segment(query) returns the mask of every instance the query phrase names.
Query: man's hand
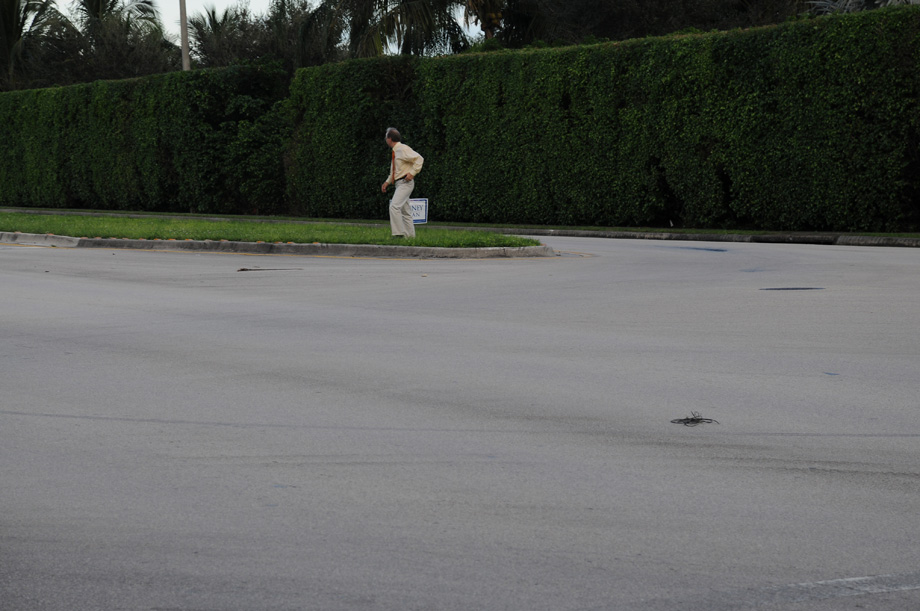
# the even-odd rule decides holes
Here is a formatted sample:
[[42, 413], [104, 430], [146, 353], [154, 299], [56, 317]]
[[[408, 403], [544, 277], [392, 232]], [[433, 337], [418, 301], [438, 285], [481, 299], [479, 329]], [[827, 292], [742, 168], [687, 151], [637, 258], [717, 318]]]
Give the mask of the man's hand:
[[413, 176], [410, 172], [405, 175], [405, 179], [410, 182], [413, 180]]
[[388, 187], [388, 183], [384, 182], [386, 183], [383, 183], [381, 189], [383, 193], [386, 193]]

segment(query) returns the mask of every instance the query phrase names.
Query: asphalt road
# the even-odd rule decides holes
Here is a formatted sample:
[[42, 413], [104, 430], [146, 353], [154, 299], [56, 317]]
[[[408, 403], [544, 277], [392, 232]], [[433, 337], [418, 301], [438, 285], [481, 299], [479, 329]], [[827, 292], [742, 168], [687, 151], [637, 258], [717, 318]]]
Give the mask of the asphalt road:
[[[5, 611], [519, 610], [526, 611], [914, 610], [920, 607], [920, 249], [545, 238], [562, 256], [537, 259], [465, 260], [394, 260], [0, 246], [0, 607]], [[694, 412], [719, 421], [691, 428], [670, 422]]]

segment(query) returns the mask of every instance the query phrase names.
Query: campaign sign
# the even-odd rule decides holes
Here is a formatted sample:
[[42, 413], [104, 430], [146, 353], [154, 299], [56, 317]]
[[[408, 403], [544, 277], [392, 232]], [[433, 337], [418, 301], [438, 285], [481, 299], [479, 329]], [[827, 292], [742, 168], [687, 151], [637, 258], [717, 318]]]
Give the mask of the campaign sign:
[[413, 224], [425, 224], [428, 220], [428, 198], [422, 199], [410, 199], [409, 202], [413, 220]]

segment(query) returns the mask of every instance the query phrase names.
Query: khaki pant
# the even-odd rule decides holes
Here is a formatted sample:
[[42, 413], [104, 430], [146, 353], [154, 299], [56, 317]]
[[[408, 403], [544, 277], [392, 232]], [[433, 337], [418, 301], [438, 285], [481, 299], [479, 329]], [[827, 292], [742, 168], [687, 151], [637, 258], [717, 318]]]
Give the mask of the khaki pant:
[[415, 182], [402, 179], [398, 179], [395, 184], [395, 191], [389, 207], [389, 211], [392, 236], [398, 236], [415, 237], [415, 232], [409, 199], [414, 188]]

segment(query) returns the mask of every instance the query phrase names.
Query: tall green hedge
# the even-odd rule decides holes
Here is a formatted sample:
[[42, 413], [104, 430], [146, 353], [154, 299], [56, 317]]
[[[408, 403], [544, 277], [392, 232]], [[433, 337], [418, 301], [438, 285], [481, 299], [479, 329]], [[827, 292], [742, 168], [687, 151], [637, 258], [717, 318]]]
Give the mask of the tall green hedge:
[[904, 7], [798, 21], [754, 30], [665, 37], [589, 46], [417, 59], [398, 57], [354, 61], [300, 70], [289, 88], [282, 72], [261, 66], [180, 73], [142, 79], [0, 94], [0, 205], [280, 214], [343, 218], [385, 218], [387, 198], [378, 189], [389, 168], [383, 129], [394, 125], [427, 160], [414, 195], [429, 198], [431, 220], [603, 226], [671, 226], [850, 231], [917, 231], [920, 223], [920, 7]]
[[302, 71], [292, 87], [292, 101], [301, 119], [294, 141], [299, 161], [288, 169], [289, 194], [307, 214], [360, 217], [384, 214], [386, 204], [372, 194], [386, 171], [386, 152], [380, 134], [388, 124], [403, 128], [408, 143], [427, 158], [415, 195], [430, 197], [430, 218], [442, 220], [548, 224], [684, 226], [800, 230], [907, 230], [920, 225], [920, 8], [911, 7], [808, 20], [755, 30], [668, 37], [583, 47], [447, 57], [414, 62], [387, 60], [353, 63]]
[[389, 154], [384, 140], [386, 127], [397, 126], [408, 140], [420, 134], [417, 92], [419, 60], [405, 56], [371, 60], [360, 60], [299, 70], [291, 86], [291, 100], [296, 128], [286, 159], [288, 196], [294, 213], [317, 218], [377, 218], [385, 209], [385, 198], [379, 191], [389, 168]]
[[[276, 134], [284, 128], [276, 125], [281, 111], [272, 107], [286, 96], [287, 84], [282, 71], [261, 66], [181, 73], [121, 81], [104, 81], [67, 87], [11, 92], [0, 95], [0, 205], [198, 212], [251, 212], [262, 198], [269, 207], [283, 199], [283, 168], [278, 150], [283, 144]], [[247, 167], [260, 162], [274, 172], [275, 186], [270, 196], [259, 192], [263, 185], [247, 185]], [[267, 160], [264, 143], [273, 145]]]

